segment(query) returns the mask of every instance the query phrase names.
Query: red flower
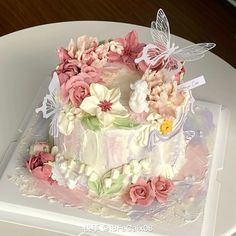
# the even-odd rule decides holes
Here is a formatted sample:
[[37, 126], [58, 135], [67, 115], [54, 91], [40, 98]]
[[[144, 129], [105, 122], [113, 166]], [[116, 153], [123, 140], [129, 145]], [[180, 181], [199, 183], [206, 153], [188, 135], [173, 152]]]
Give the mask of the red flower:
[[171, 180], [158, 176], [160, 177], [152, 177], [150, 180], [150, 185], [154, 193], [156, 199], [161, 203], [166, 202], [167, 198], [168, 198], [168, 194], [173, 188], [173, 184]]
[[57, 67], [56, 71], [58, 75], [60, 82], [61, 86], [63, 84], [69, 80], [69, 78], [76, 75], [80, 73], [81, 69], [80, 67], [80, 63], [75, 59], [72, 59], [68, 54], [67, 50], [63, 48], [59, 48], [61, 49], [58, 49], [58, 54], [60, 62], [59, 66]]
[[143, 46], [144, 48], [145, 44], [139, 42], [138, 39], [137, 32], [133, 31], [129, 33], [128, 33], [124, 39], [122, 38], [118, 38], [114, 39], [114, 40], [122, 45], [124, 49], [122, 54], [119, 54], [114, 52], [110, 52], [109, 55], [109, 60], [112, 62], [116, 62], [114, 61], [121, 62], [122, 62], [126, 64], [132, 69], [133, 69], [136, 67], [134, 61], [143, 49]]
[[26, 167], [31, 171], [32, 175], [40, 179], [46, 180], [50, 182], [51, 182], [51, 165], [50, 167], [47, 163], [50, 161], [54, 161], [54, 157], [49, 153], [43, 152], [39, 152], [34, 155], [31, 155], [26, 163]]
[[86, 78], [90, 78], [86, 73], [83, 77], [82, 74], [79, 74], [79, 75], [71, 77], [68, 81], [61, 86], [61, 95], [62, 99], [64, 102], [68, 102], [70, 100], [74, 107], [79, 107], [85, 97], [86, 97], [90, 94], [89, 91], [89, 84], [85, 82], [86, 80]]
[[151, 204], [155, 198], [155, 195], [150, 185], [150, 183], [147, 183], [144, 179], [140, 178], [139, 178], [137, 182], [135, 184], [131, 184], [128, 191], [124, 197], [124, 199], [127, 203], [132, 205], [136, 204], [141, 205], [146, 205], [146, 206]]

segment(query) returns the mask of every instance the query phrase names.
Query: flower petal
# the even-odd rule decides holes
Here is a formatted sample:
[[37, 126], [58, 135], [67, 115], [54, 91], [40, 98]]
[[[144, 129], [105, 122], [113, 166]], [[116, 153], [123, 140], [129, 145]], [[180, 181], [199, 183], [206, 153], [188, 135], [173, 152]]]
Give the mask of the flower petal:
[[113, 103], [117, 103], [115, 102], [119, 101], [121, 94], [120, 89], [118, 88], [113, 88], [115, 89], [108, 90], [106, 94], [105, 100], [109, 101]]
[[65, 135], [70, 135], [74, 128], [74, 120], [71, 120], [67, 119], [66, 114], [64, 113], [60, 113], [58, 120], [58, 126], [61, 133]]
[[107, 112], [102, 112], [100, 109], [99, 112], [98, 111], [97, 116], [100, 121], [104, 127], [106, 127], [110, 126], [113, 122], [115, 117], [111, 114]]
[[93, 83], [90, 86], [90, 92], [91, 96], [95, 96], [99, 101], [102, 101], [106, 99], [106, 95], [108, 91], [108, 89], [104, 86], [100, 84], [96, 83], [97, 84]]
[[128, 115], [127, 111], [120, 102], [116, 102], [112, 104], [112, 109], [108, 112], [111, 114], [117, 116], [126, 116]]
[[[92, 115], [96, 115], [99, 102], [98, 98], [95, 96], [89, 96], [91, 97], [86, 97], [83, 101], [80, 106], [81, 109], [88, 113]], [[91, 93], [91, 90], [90, 91]]]

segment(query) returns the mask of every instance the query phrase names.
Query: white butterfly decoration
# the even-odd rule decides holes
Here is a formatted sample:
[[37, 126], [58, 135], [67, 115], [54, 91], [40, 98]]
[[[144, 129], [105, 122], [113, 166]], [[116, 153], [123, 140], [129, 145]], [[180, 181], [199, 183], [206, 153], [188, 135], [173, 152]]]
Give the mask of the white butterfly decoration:
[[138, 63], [144, 60], [148, 66], [153, 66], [158, 65], [164, 62], [164, 68], [168, 70], [175, 70], [176, 74], [182, 67], [180, 62], [197, 60], [204, 57], [205, 53], [214, 47], [215, 47], [215, 43], [202, 43], [194, 44], [180, 49], [173, 42], [171, 46], [170, 39], [170, 29], [168, 20], [163, 10], [159, 9], [157, 13], [156, 21], [151, 22], [151, 35], [155, 44], [148, 44], [143, 48], [143, 52], [140, 58], [135, 59], [135, 63]]
[[40, 110], [43, 114], [43, 118], [47, 119], [52, 116], [53, 116], [50, 125], [49, 133], [54, 137], [58, 137], [59, 132], [58, 127], [58, 114], [61, 108], [61, 105], [58, 98], [60, 89], [60, 84], [58, 76], [56, 72], [54, 72], [53, 75], [53, 77], [50, 83], [48, 88], [49, 92], [44, 98], [42, 105], [42, 106], [36, 109], [35, 108], [36, 113], [40, 112]]

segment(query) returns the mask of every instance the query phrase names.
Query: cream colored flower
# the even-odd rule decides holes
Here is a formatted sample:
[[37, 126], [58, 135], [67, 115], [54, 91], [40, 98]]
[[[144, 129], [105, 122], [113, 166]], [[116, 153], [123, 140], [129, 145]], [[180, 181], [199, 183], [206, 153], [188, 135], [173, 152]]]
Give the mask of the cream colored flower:
[[109, 43], [110, 45], [110, 49], [111, 51], [121, 55], [124, 49], [123, 45], [118, 42], [114, 41], [110, 41]]
[[85, 98], [81, 104], [80, 107], [82, 110], [88, 113], [93, 116], [96, 116], [103, 125], [105, 127], [111, 125], [116, 117], [121, 117], [128, 116], [127, 110], [125, 109], [119, 101], [120, 97], [120, 91], [118, 88], [110, 89], [110, 90], [104, 86], [100, 84], [96, 84], [92, 83], [90, 86], [90, 92], [91, 96]]
[[89, 37], [85, 35], [82, 36], [77, 39], [77, 49], [76, 56], [78, 60], [80, 60], [83, 54], [87, 52], [87, 50], [95, 49], [98, 45], [98, 42], [96, 37]]
[[149, 108], [154, 112], [159, 114], [164, 118], [176, 118], [177, 109], [182, 106], [185, 100], [186, 95], [184, 91], [179, 91], [177, 87], [177, 81], [172, 80], [166, 76], [166, 74], [161, 71], [157, 72], [153, 71], [147, 71], [143, 76], [143, 80], [147, 81], [150, 92], [148, 96]]
[[157, 113], [153, 113], [155, 112], [151, 113], [150, 113], [146, 119], [147, 121], [153, 124], [161, 124], [163, 121], [164, 120], [162, 116], [161, 116]]
[[79, 108], [71, 107], [66, 105], [60, 113], [58, 119], [58, 126], [61, 133], [65, 135], [70, 135], [74, 128], [74, 124], [76, 119], [80, 117], [81, 117], [81, 111]]

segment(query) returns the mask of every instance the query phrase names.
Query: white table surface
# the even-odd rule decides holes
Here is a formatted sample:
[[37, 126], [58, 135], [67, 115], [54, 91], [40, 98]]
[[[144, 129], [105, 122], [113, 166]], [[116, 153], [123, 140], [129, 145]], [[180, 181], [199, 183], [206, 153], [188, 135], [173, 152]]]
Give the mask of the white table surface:
[[[4, 152], [11, 141], [17, 139], [17, 130], [20, 126], [21, 122], [29, 107], [42, 81], [48, 77], [57, 64], [56, 48], [67, 45], [71, 37], [75, 38], [84, 34], [96, 36], [100, 39], [111, 38], [117, 36], [121, 36], [134, 29], [138, 32], [140, 40], [146, 42], [151, 42], [151, 37], [148, 28], [129, 24], [106, 22], [71, 22], [52, 24], [36, 27], [20, 31], [4, 36], [0, 38], [0, 107], [1, 111], [0, 122], [0, 157], [2, 157]], [[199, 99], [216, 103], [221, 104], [229, 109], [231, 113], [231, 120], [230, 125], [224, 165], [224, 169], [219, 173], [218, 178], [221, 183], [221, 189], [216, 224], [215, 235], [229, 235], [236, 230], [236, 185], [234, 182], [236, 179], [236, 160], [235, 156], [236, 150], [236, 109], [235, 105], [236, 97], [236, 70], [217, 56], [209, 52], [202, 60], [186, 64], [187, 71], [185, 79], [190, 79], [200, 75], [204, 75], [207, 81], [206, 85], [194, 90], [194, 96]], [[1, 234], [8, 235], [38, 235], [42, 236], [59, 234], [7, 223], [0, 222]], [[172, 36], [172, 41], [181, 46], [185, 46], [190, 44], [190, 42], [179, 37]]]

